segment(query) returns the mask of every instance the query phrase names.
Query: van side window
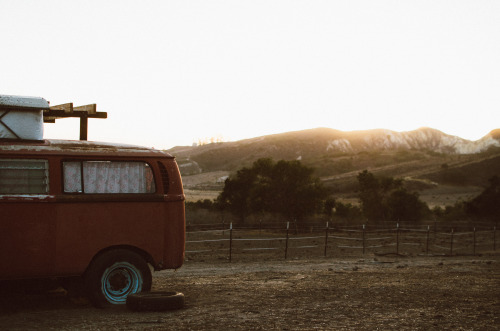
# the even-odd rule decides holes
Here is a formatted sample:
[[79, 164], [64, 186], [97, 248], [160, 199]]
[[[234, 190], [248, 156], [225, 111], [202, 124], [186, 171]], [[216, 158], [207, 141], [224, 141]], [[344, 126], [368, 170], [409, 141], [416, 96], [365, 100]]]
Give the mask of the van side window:
[[0, 194], [47, 194], [49, 190], [48, 173], [48, 163], [46, 160], [18, 159], [0, 159]]
[[156, 189], [152, 170], [148, 164], [144, 162], [92, 161], [71, 161], [67, 162], [63, 162], [64, 184], [64, 192], [69, 193], [84, 193], [91, 194], [114, 193], [154, 193]]

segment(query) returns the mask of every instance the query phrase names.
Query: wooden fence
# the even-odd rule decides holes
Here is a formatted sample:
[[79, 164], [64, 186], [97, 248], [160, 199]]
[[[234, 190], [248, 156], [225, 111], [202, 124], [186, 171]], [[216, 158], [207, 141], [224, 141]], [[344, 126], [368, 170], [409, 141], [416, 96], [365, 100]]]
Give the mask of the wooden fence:
[[447, 256], [460, 255], [476, 255], [486, 251], [497, 251], [496, 226], [476, 228], [475, 226], [468, 230], [463, 227], [459, 232], [452, 228], [448, 231], [438, 231], [436, 226], [427, 225], [423, 228], [415, 228], [403, 227], [399, 223], [390, 228], [369, 228], [364, 225], [357, 227], [330, 227], [327, 221], [321, 228], [318, 224], [300, 228], [295, 224], [288, 222], [284, 224], [261, 224], [250, 226], [233, 227], [233, 224], [201, 225], [188, 227], [186, 246], [186, 258], [197, 260], [215, 259], [232, 261], [236, 258], [241, 259], [279, 259], [317, 257], [321, 256], [328, 257], [355, 256], [370, 253], [377, 255], [422, 255], [426, 256], [439, 255]]

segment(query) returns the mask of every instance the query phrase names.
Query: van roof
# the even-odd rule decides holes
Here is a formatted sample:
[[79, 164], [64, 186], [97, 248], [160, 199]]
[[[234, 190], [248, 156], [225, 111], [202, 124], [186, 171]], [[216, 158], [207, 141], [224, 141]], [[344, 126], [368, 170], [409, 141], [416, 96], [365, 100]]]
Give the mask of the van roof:
[[0, 138], [0, 154], [37, 154], [44, 153], [56, 155], [64, 154], [65, 155], [91, 155], [100, 156], [113, 154], [111, 156], [131, 156], [154, 157], [167, 157], [174, 158], [170, 154], [156, 149], [133, 145], [103, 142], [63, 140], [22, 141], [17, 141], [8, 140], [2, 141]]

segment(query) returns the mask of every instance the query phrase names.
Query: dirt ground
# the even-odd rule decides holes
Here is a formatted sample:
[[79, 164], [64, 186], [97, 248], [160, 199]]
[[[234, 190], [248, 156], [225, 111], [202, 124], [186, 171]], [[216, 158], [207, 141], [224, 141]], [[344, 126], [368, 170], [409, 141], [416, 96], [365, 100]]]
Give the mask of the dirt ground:
[[371, 256], [343, 258], [294, 259], [277, 261], [217, 262], [201, 262], [189, 261], [179, 270], [154, 273], [153, 290], [175, 290], [185, 294], [185, 309], [162, 312], [132, 312], [123, 307], [107, 310], [95, 309], [84, 300], [69, 297], [62, 291], [33, 293], [29, 291], [3, 291], [0, 302], [0, 329], [13, 330], [232, 330], [494, 330], [500, 329], [500, 253], [490, 252], [477, 256], [429, 257]]

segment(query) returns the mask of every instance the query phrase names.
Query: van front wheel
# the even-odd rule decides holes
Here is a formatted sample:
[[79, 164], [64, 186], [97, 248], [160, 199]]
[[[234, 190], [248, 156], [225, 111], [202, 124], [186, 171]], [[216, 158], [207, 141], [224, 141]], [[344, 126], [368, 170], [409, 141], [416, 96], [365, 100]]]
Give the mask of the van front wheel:
[[85, 285], [90, 300], [94, 306], [102, 308], [112, 305], [126, 304], [127, 296], [131, 294], [150, 291], [152, 280], [151, 272], [145, 260], [135, 252], [120, 249], [106, 252], [95, 259], [90, 266], [85, 275]]

